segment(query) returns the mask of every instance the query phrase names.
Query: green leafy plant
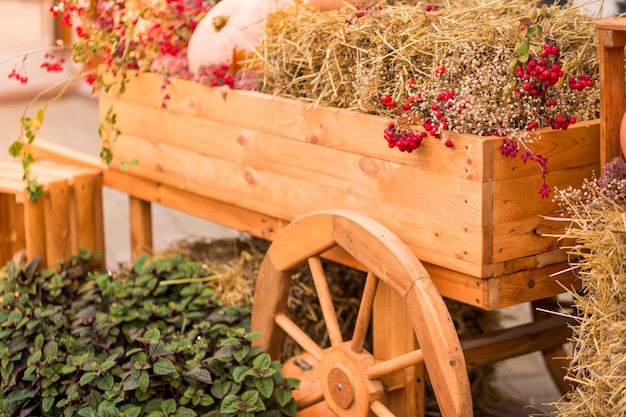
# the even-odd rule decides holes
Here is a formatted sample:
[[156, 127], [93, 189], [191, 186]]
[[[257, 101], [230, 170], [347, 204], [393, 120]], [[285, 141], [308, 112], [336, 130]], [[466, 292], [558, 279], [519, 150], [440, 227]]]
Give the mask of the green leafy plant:
[[55, 269], [38, 270], [36, 261], [20, 267], [10, 262], [0, 271], [0, 295], [3, 299], [0, 314], [0, 414], [9, 416], [158, 417], [214, 416], [253, 417], [296, 416], [296, 407], [292, 392], [299, 381], [285, 378], [280, 371], [281, 365], [272, 361], [262, 348], [250, 345], [259, 334], [249, 331], [250, 308], [223, 306], [214, 298], [212, 289], [201, 282], [178, 284], [175, 280], [211, 275], [211, 271], [194, 262], [185, 261], [180, 255], [159, 259], [139, 258], [132, 267], [113, 272], [89, 272], [90, 254], [84, 253], [61, 264]]

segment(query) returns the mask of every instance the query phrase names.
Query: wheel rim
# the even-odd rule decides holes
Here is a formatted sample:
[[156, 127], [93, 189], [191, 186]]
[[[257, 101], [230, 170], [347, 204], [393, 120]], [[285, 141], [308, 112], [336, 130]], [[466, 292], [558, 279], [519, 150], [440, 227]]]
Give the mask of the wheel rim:
[[[444, 302], [423, 266], [410, 250], [388, 229], [369, 218], [350, 211], [335, 210], [308, 215], [297, 220], [284, 229], [270, 247], [260, 269], [256, 287], [252, 313], [252, 328], [264, 333], [255, 343], [265, 347], [272, 357], [277, 359], [284, 332], [320, 363], [322, 393], [313, 399], [307, 399], [307, 405], [323, 399], [331, 410], [338, 416], [367, 416], [369, 412], [381, 417], [395, 415], [383, 404], [384, 378], [394, 372], [424, 362], [443, 417], [472, 416], [470, 388], [463, 355], [456, 331]], [[374, 299], [382, 284], [400, 296], [405, 302], [420, 349], [381, 362], [363, 348], [373, 309]], [[351, 340], [343, 340], [322, 264], [320, 255], [339, 248], [352, 257], [368, 271], [366, 282]], [[307, 262], [312, 275], [331, 344], [330, 348], [323, 349], [285, 315], [292, 270]]]

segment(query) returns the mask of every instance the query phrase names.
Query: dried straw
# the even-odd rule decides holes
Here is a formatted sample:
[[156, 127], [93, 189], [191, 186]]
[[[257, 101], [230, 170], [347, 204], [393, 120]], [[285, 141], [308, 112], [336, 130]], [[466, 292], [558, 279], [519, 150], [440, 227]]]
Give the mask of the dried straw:
[[[433, 96], [442, 91], [465, 89], [466, 99], [485, 109], [475, 111], [474, 123], [493, 123], [493, 112], [500, 116], [499, 124], [505, 126], [522, 122], [524, 109], [519, 109], [519, 104], [503, 106], [503, 94], [510, 90], [512, 76], [509, 67], [515, 45], [519, 40], [519, 19], [530, 15], [533, 4], [525, 0], [499, 1], [462, 0], [442, 2], [440, 12], [425, 12], [423, 2], [408, 4], [379, 2], [381, 8], [355, 19], [355, 9], [322, 12], [303, 6], [283, 9], [269, 16], [266, 28], [266, 37], [256, 56], [246, 64], [258, 70], [262, 78], [262, 92], [311, 101], [316, 103], [381, 115], [391, 115], [392, 111], [381, 105], [380, 97], [384, 92], [396, 97], [406, 97], [405, 82], [412, 77], [417, 83], [418, 89]], [[550, 39], [560, 44], [564, 67], [572, 74], [588, 73], [597, 80], [598, 68], [596, 32], [593, 19], [584, 13], [582, 8], [570, 7], [551, 19]], [[569, 90], [565, 82], [557, 88], [562, 92], [562, 100], [581, 121], [597, 118], [599, 94], [597, 87], [575, 96]], [[480, 134], [480, 126], [469, 127], [462, 124], [455, 127], [463, 132]], [[447, 67], [446, 74], [441, 77], [434, 76], [434, 69], [442, 63]], [[533, 50], [538, 51], [545, 39], [532, 43]]]
[[579, 322], [573, 329], [572, 341], [574, 346], [572, 361], [566, 379], [572, 383], [573, 389], [555, 404], [557, 411], [552, 414], [564, 417], [584, 416], [611, 417], [626, 415], [626, 214], [625, 207], [612, 202], [588, 182], [585, 187], [577, 192], [561, 192], [560, 196], [569, 216], [564, 219], [571, 222], [571, 226], [567, 229], [564, 237], [576, 239], [576, 244], [569, 249], [571, 264], [576, 270], [583, 284], [583, 292], [574, 294], [575, 304], [579, 311]]

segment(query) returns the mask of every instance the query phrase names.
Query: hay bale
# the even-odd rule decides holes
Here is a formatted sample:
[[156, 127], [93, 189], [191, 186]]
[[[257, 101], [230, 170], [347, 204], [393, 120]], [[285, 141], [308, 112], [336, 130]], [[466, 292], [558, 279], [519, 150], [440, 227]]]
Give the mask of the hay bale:
[[[413, 78], [426, 106], [434, 103], [439, 92], [455, 90], [457, 102], [465, 102], [470, 110], [449, 121], [449, 130], [465, 133], [486, 134], [495, 126], [518, 129], [527, 125], [531, 101], [512, 99], [512, 73], [509, 65], [514, 57], [515, 45], [520, 42], [519, 29], [520, 19], [532, 14], [533, 3], [523, 0], [482, 2], [478, 0], [444, 1], [438, 11], [426, 12], [422, 2], [409, 4], [381, 2], [376, 6], [365, 10], [346, 9], [324, 12], [301, 6], [283, 9], [268, 16], [265, 39], [255, 58], [246, 63], [247, 68], [260, 74], [261, 92], [311, 101], [315, 103], [392, 117], [395, 111], [382, 106], [379, 98], [385, 93], [397, 98], [408, 96], [407, 80]], [[597, 37], [593, 18], [587, 15], [583, 7], [569, 7], [562, 10], [549, 20], [549, 41], [560, 45], [562, 64], [568, 74], [586, 73], [598, 79]], [[599, 91], [597, 86], [578, 93], [569, 89], [567, 81], [551, 88], [559, 98], [562, 113], [575, 114], [579, 120], [593, 120], [599, 115]], [[538, 37], [531, 45], [531, 51], [538, 52], [546, 39]], [[433, 70], [445, 64], [446, 72], [438, 77]]]
[[611, 417], [626, 415], [626, 214], [623, 195], [616, 200], [608, 197], [594, 179], [586, 181], [580, 189], [561, 190], [557, 194], [564, 211], [563, 220], [571, 222], [563, 237], [573, 239], [577, 242], [569, 248], [570, 264], [582, 281], [583, 289], [581, 293], [573, 293], [576, 307], [579, 311], [579, 322], [573, 329], [573, 355], [566, 379], [572, 383], [573, 389], [555, 404], [557, 411], [552, 414], [562, 417], [578, 417], [582, 416]]

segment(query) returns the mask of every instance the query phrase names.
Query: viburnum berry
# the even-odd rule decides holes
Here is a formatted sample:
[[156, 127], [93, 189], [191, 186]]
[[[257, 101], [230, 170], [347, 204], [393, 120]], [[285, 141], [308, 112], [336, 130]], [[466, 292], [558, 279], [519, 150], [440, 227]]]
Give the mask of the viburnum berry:
[[381, 101], [386, 107], [391, 108], [396, 107], [397, 105], [396, 101], [388, 94], [383, 94], [380, 99]]
[[388, 123], [384, 131], [384, 137], [387, 142], [389, 147], [392, 148], [397, 147], [402, 152], [410, 153], [414, 150], [420, 147], [423, 140], [426, 136], [425, 132], [416, 133], [409, 129], [398, 129], [394, 121]]
[[505, 138], [502, 143], [500, 147], [500, 149], [501, 153], [505, 156], [513, 157], [517, 156], [517, 155], [519, 151], [519, 147], [518, 142], [511, 138]]
[[587, 88], [593, 87], [594, 83], [590, 75], [586, 74], [582, 74], [576, 77], [570, 77], [568, 80], [569, 87], [573, 90], [581, 91]]

